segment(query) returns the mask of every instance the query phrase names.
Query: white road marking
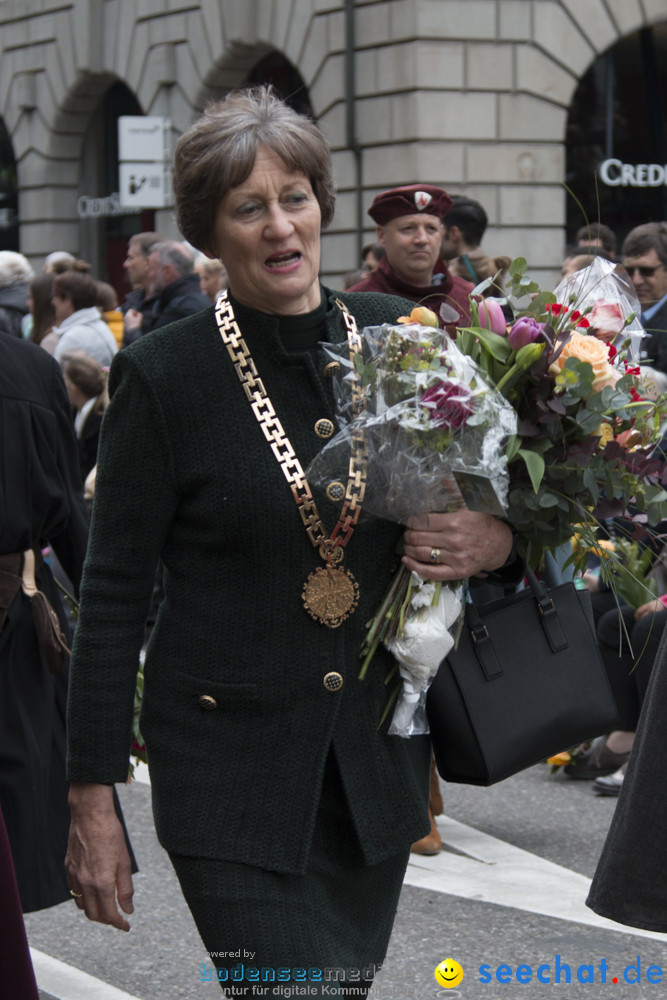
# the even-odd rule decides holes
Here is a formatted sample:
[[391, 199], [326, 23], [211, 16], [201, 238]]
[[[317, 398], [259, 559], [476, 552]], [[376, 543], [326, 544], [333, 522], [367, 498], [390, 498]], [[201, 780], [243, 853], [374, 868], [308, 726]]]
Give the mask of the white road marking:
[[31, 956], [39, 989], [49, 994], [57, 1000], [139, 1000], [141, 999], [104, 982], [78, 969], [35, 949], [30, 948]]
[[667, 943], [667, 935], [622, 925], [597, 915], [585, 905], [591, 879], [445, 816], [436, 819], [444, 844], [461, 852], [463, 856], [444, 850], [432, 857], [412, 854], [404, 882], [410, 885], [480, 902], [511, 907], [516, 909], [632, 935], [650, 938]]
[[[408, 885], [483, 903], [503, 906], [625, 934], [649, 938], [667, 943], [667, 935], [622, 925], [598, 916], [584, 905], [591, 879], [446, 816], [441, 816], [436, 819], [443, 843], [461, 854], [445, 850], [434, 856], [411, 855], [405, 879]], [[140, 999], [35, 949], [30, 949], [39, 988], [59, 1000], [136, 1000]], [[150, 786], [149, 770], [145, 764], [137, 764], [134, 779]], [[456, 996], [458, 992], [449, 990], [448, 995]]]

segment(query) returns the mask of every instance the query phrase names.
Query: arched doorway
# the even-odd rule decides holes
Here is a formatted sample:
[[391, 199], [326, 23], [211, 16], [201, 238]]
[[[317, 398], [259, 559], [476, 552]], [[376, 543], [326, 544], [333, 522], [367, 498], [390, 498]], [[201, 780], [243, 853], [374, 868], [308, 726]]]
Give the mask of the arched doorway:
[[17, 168], [12, 143], [4, 122], [0, 118], [0, 250], [19, 251]]
[[83, 257], [91, 262], [95, 276], [112, 284], [122, 302], [129, 289], [126, 283], [122, 265], [125, 258], [129, 237], [139, 232], [153, 230], [155, 217], [154, 210], [129, 210], [120, 208], [119, 191], [118, 118], [125, 115], [144, 115], [135, 95], [123, 84], [117, 81], [108, 88], [90, 119], [90, 123], [84, 139], [82, 159], [81, 190], [78, 202], [78, 212], [80, 223], [80, 252]]
[[582, 206], [570, 195], [567, 199], [567, 238], [571, 243], [577, 230], [588, 221], [600, 221], [614, 229], [620, 244], [630, 229], [643, 222], [667, 220], [667, 41], [666, 22], [642, 29], [625, 37], [595, 61], [581, 80], [571, 105], [566, 136], [567, 184]]
[[245, 84], [258, 85], [272, 84], [279, 96], [296, 111], [313, 118], [313, 111], [306, 85], [297, 69], [283, 56], [277, 52], [271, 52], [262, 58], [247, 75]]

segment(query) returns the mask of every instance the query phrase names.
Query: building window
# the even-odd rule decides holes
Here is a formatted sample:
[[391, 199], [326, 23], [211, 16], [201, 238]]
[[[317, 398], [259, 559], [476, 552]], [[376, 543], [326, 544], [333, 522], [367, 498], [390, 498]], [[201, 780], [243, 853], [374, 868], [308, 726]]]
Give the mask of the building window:
[[19, 247], [18, 234], [18, 209], [17, 176], [16, 164], [11, 139], [2, 119], [0, 119], [0, 249], [18, 251]]
[[639, 224], [667, 219], [667, 106], [664, 96], [667, 92], [667, 22], [628, 35], [596, 60], [581, 80], [571, 106], [566, 136], [567, 158], [567, 184], [582, 206], [571, 195], [567, 195], [567, 238], [572, 243], [576, 231], [587, 221], [599, 221], [613, 228], [620, 243], [630, 229]]
[[312, 107], [306, 86], [301, 76], [296, 68], [278, 52], [272, 52], [260, 60], [249, 73], [245, 83], [249, 85], [263, 85], [272, 84], [280, 98], [298, 112], [307, 116], [313, 117]]

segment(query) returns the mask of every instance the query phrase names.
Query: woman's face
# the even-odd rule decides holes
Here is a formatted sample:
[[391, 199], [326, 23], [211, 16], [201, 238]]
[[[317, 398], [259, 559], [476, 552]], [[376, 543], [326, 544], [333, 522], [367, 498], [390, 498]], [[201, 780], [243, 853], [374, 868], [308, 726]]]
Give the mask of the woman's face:
[[291, 315], [308, 312], [318, 307], [320, 300], [319, 280], [321, 212], [306, 174], [291, 171], [276, 153], [264, 146], [259, 146], [253, 170], [245, 182], [229, 190], [218, 206], [214, 227], [215, 245], [209, 255], [221, 259], [227, 271], [230, 291], [242, 303], [269, 314]]
[[225, 272], [211, 272], [201, 265], [195, 264], [195, 271], [199, 274], [200, 284], [200, 289], [210, 300], [214, 302], [223, 286], [222, 278]]

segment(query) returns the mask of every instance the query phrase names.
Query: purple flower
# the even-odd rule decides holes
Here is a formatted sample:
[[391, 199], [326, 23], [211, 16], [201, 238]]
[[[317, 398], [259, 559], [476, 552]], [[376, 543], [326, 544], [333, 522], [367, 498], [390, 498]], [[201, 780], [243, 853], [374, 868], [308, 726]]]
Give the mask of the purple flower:
[[447, 427], [457, 429], [463, 427], [474, 411], [471, 401], [471, 395], [461, 386], [448, 382], [440, 381], [425, 392], [421, 399], [422, 405], [428, 409], [430, 418], [437, 427]]
[[512, 350], [517, 351], [524, 346], [535, 342], [541, 337], [545, 324], [538, 322], [530, 317], [522, 317], [512, 326], [508, 334], [508, 343]]

